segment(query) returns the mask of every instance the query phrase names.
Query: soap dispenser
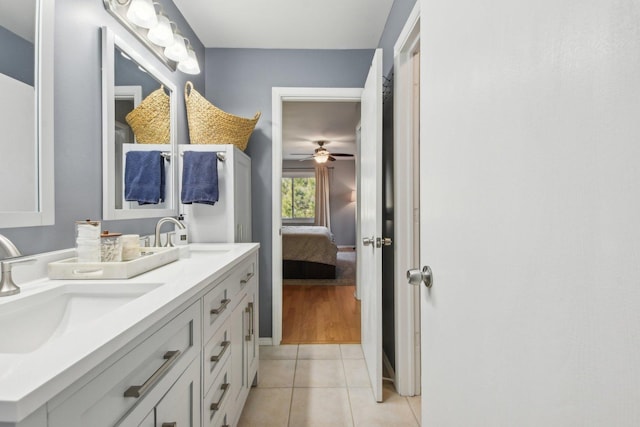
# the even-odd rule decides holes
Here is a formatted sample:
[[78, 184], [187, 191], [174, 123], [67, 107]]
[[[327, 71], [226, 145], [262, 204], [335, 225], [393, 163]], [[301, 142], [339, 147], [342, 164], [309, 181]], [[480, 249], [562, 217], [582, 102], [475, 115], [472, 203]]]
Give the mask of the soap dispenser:
[[183, 223], [184, 227], [183, 229], [176, 227], [175, 232], [174, 246], [183, 246], [188, 244], [188, 230], [184, 220], [185, 220], [183, 214], [178, 215], [178, 220]]

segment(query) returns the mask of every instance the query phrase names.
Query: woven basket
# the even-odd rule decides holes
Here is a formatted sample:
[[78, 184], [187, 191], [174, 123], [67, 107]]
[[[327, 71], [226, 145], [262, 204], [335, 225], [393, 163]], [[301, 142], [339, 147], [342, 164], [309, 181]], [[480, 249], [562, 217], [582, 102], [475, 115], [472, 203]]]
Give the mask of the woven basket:
[[187, 113], [189, 134], [191, 144], [233, 144], [243, 151], [245, 150], [250, 136], [261, 115], [260, 111], [251, 119], [241, 117], [230, 114], [213, 105], [194, 89], [192, 82], [187, 82], [185, 86], [185, 100]]
[[136, 108], [126, 115], [125, 119], [133, 131], [138, 143], [147, 144], [166, 144], [170, 143], [170, 98], [165, 92], [162, 86], [148, 95]]

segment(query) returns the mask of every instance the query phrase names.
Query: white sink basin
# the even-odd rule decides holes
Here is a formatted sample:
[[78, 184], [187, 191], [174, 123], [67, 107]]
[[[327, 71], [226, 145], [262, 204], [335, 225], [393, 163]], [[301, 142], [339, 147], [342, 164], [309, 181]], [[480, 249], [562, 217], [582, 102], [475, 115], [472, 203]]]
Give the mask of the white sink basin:
[[0, 353], [21, 354], [33, 352], [43, 346], [44, 344], [87, 324], [109, 313], [133, 300], [158, 287], [161, 283], [132, 284], [128, 283], [74, 283], [60, 285], [46, 290], [27, 293], [13, 297], [0, 306], [0, 348]]

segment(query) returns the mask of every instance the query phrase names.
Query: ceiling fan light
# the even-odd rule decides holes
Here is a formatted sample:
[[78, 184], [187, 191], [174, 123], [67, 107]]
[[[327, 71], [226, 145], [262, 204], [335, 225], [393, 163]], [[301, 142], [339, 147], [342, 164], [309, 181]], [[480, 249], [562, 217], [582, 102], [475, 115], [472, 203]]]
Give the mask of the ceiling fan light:
[[320, 154], [313, 157], [316, 162], [317, 163], [321, 164], [326, 163], [329, 158], [329, 154], [327, 153], [322, 153], [324, 154]]

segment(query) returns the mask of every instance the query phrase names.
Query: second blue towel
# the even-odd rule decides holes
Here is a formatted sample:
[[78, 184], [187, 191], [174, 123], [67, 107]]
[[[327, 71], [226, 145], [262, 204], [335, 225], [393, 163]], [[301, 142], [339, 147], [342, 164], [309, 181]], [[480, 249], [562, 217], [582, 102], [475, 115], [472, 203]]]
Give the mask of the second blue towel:
[[218, 161], [216, 152], [184, 151], [183, 162], [182, 186], [181, 195], [182, 203], [187, 204], [197, 203], [204, 204], [213, 205], [218, 201], [219, 197], [217, 163]]

